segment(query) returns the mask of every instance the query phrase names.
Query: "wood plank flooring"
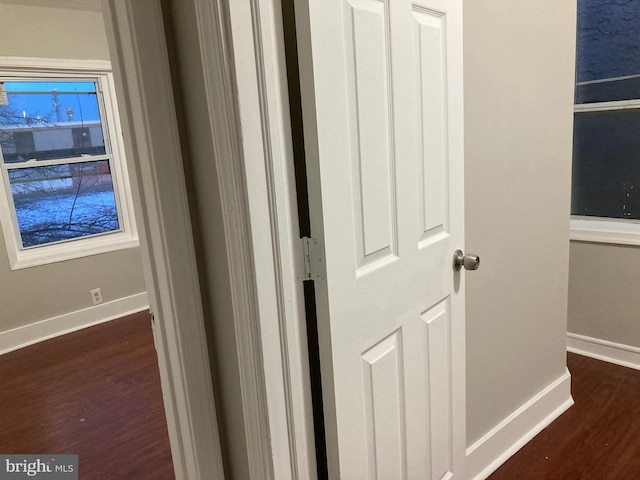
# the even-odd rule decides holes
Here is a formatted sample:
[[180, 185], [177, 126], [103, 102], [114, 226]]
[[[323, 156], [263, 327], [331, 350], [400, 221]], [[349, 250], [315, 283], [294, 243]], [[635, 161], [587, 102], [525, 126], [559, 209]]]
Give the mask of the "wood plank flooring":
[[[93, 327], [0, 356], [0, 453], [73, 453], [79, 455], [81, 480], [168, 480], [174, 478], [156, 356], [148, 313], [141, 313]], [[640, 478], [640, 372], [573, 354], [568, 354], [568, 365], [572, 375], [572, 392], [576, 404], [523, 448], [492, 475], [489, 480], [622, 480]]]
[[576, 404], [526, 445], [491, 476], [489, 480], [628, 480], [640, 478], [640, 371], [627, 368], [573, 354], [568, 354], [568, 366], [572, 376], [572, 394]]
[[7, 454], [79, 454], [79, 479], [84, 480], [164, 480], [174, 479], [171, 455], [162, 400], [158, 367], [148, 311], [79, 331], [0, 356], [0, 452]]

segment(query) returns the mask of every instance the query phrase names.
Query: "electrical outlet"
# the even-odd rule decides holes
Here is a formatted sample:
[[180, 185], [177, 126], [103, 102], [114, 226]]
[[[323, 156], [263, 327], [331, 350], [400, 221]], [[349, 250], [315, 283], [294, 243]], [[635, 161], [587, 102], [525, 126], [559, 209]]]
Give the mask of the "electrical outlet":
[[92, 290], [91, 289], [90, 294], [92, 299], [93, 305], [97, 305], [103, 303], [103, 300], [100, 287]]

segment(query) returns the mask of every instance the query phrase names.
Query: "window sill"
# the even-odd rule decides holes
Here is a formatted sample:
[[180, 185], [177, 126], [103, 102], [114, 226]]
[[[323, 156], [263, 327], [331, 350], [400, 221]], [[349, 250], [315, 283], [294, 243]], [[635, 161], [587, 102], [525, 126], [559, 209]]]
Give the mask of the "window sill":
[[640, 246], [640, 221], [605, 219], [590, 217], [586, 217], [572, 216], [570, 223], [570, 240], [588, 242], [624, 245], [636, 245]]
[[11, 270], [15, 270], [33, 267], [116, 251], [131, 248], [139, 247], [139, 237], [124, 233], [115, 233], [102, 235], [93, 238], [89, 238], [25, 250], [17, 252], [15, 256], [10, 255]]

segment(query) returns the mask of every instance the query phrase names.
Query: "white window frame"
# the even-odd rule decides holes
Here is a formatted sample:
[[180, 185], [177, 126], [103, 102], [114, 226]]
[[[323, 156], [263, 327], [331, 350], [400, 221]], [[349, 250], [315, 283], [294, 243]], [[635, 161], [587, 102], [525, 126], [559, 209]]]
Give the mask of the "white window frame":
[[[623, 245], [640, 245], [640, 220], [630, 220], [601, 217], [591, 217], [575, 215], [571, 215], [570, 226], [570, 239], [577, 241], [618, 244]], [[640, 109], [640, 100], [631, 100], [578, 104], [574, 105], [574, 113]], [[601, 81], [582, 82], [577, 85], [583, 85], [589, 83], [600, 83]], [[607, 80], [620, 80], [628, 77], [620, 77]]]
[[[111, 145], [111, 171], [120, 225], [120, 231], [23, 249], [15, 213], [12, 207], [13, 200], [4, 166], [0, 183], [0, 218], [10, 264], [12, 270], [42, 265], [140, 246], [134, 215], [133, 201], [125, 158], [122, 134], [115, 94], [115, 86], [110, 62], [98, 60], [70, 60], [10, 57], [0, 57], [0, 77], [40, 78], [65, 79], [99, 79], [104, 105], [104, 117], [102, 121], [107, 124], [103, 130], [107, 136], [104, 143]], [[88, 157], [86, 161], [92, 161], [93, 157]]]

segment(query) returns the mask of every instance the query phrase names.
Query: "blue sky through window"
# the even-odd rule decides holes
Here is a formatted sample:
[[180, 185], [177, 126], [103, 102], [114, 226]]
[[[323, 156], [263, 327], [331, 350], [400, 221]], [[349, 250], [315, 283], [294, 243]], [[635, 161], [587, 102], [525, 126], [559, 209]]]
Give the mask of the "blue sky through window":
[[48, 122], [85, 121], [100, 121], [100, 115], [95, 82], [65, 82], [3, 81], [8, 95], [9, 104], [0, 108], [8, 109], [29, 119], [34, 119], [39, 117], [46, 118]]

